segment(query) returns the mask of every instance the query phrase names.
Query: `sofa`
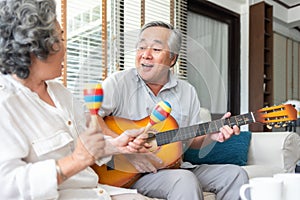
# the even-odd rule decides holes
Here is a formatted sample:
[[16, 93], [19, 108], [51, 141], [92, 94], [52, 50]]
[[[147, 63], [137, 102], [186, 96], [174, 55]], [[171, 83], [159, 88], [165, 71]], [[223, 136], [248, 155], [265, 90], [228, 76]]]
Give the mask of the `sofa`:
[[[277, 173], [294, 173], [297, 162], [300, 160], [300, 137], [298, 133], [294, 132], [252, 132], [248, 152], [248, 156], [246, 165], [242, 166], [248, 173], [249, 178], [260, 177], [270, 177]], [[205, 192], [205, 200], [215, 200], [215, 195], [211, 193]]]

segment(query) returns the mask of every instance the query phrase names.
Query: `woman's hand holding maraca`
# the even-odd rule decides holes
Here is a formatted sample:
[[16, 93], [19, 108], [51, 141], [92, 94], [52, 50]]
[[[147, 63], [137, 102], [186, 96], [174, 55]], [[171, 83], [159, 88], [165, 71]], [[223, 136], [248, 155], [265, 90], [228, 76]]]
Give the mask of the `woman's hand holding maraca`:
[[87, 167], [95, 163], [95, 161], [105, 156], [105, 152], [106, 140], [101, 132], [99, 132], [98, 128], [93, 126], [88, 128], [87, 128], [85, 132], [80, 134], [78, 138], [76, 147], [72, 155], [72, 157], [76, 160], [80, 162]]

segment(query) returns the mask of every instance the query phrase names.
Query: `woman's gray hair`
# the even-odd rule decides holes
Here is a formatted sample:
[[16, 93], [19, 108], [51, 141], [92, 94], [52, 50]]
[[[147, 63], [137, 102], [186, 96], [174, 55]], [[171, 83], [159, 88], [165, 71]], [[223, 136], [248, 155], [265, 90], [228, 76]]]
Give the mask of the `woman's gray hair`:
[[0, 0], [0, 72], [3, 74], [16, 74], [19, 78], [26, 79], [30, 73], [29, 68], [31, 65], [31, 54], [42, 60], [46, 59], [49, 55], [57, 50], [53, 49], [53, 44], [59, 43], [59, 36], [56, 30], [56, 5], [55, 0]]
[[178, 55], [180, 51], [181, 47], [182, 37], [182, 35], [179, 29], [175, 29], [172, 25], [161, 21], [153, 21], [144, 25], [140, 31], [139, 35], [141, 35], [144, 30], [151, 27], [162, 27], [171, 30], [171, 32], [170, 36], [168, 40], [168, 45], [170, 49], [171, 57], [171, 59], [174, 55], [174, 54]]

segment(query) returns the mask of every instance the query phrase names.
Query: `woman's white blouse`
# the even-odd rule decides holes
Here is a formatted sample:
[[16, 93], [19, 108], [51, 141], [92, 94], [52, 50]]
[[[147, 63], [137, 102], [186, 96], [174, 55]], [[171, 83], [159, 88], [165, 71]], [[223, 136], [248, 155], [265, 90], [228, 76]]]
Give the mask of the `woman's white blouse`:
[[109, 200], [108, 190], [104, 190], [98, 183], [98, 177], [90, 167], [84, 170], [68, 179], [59, 186], [57, 184], [57, 176], [55, 166], [55, 160], [71, 154], [75, 147], [77, 136], [84, 130], [85, 126], [84, 105], [74, 99], [71, 93], [59, 83], [55, 81], [47, 81], [48, 91], [56, 107], [51, 106], [40, 99], [38, 95], [30, 90], [14, 79], [9, 75], [0, 75], [0, 114], [1, 118], [0, 123], [0, 187], [1, 185], [0, 199], [97, 199]]

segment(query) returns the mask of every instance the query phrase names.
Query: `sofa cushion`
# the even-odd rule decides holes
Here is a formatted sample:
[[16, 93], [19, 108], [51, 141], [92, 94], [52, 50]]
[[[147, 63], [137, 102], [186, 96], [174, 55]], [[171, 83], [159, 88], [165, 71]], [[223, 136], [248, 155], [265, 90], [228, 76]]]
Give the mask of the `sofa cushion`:
[[226, 141], [221, 143], [222, 142], [215, 142], [208, 145], [200, 150], [198, 149], [188, 149], [184, 154], [184, 160], [190, 162], [194, 164], [234, 164], [238, 165], [243, 166], [247, 164], [249, 146], [251, 138], [251, 132], [247, 131], [241, 131], [240, 135], [235, 135]]

